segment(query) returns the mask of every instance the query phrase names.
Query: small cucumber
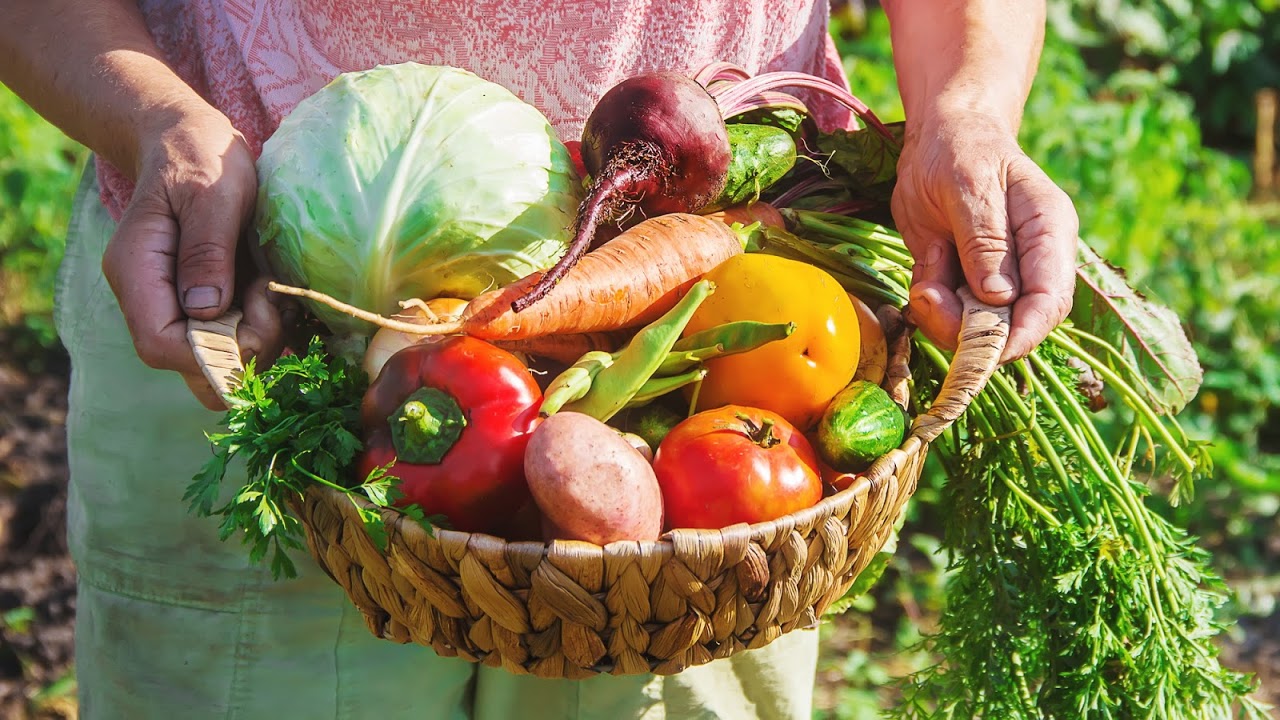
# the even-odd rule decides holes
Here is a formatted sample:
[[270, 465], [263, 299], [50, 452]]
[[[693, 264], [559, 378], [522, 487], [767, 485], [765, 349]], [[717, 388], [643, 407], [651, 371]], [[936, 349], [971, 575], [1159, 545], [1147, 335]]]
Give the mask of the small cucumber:
[[731, 150], [731, 162], [727, 172], [725, 188], [720, 195], [705, 211], [717, 210], [734, 205], [758, 200], [762, 192], [779, 180], [791, 170], [797, 159], [796, 145], [790, 134], [783, 129], [766, 125], [758, 125], [731, 123], [727, 127]]
[[906, 422], [903, 411], [881, 387], [865, 381], [854, 381], [832, 399], [818, 425], [817, 433], [819, 453], [824, 461], [839, 472], [860, 472], [885, 453], [900, 446], [904, 439]]

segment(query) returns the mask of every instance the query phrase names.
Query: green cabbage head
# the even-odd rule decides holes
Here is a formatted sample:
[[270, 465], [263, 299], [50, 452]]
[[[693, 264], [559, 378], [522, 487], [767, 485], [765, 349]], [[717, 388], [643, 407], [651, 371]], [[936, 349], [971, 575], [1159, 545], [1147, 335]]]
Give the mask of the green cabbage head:
[[[281, 281], [320, 291], [355, 306], [386, 315], [398, 312], [400, 299], [446, 296], [468, 298], [550, 266], [565, 251], [582, 188], [567, 151], [542, 113], [501, 86], [455, 68], [406, 63], [343, 74], [292, 110], [265, 145], [259, 161], [258, 231], [268, 261]], [[368, 335], [377, 328], [316, 303], [308, 305], [335, 335]]]

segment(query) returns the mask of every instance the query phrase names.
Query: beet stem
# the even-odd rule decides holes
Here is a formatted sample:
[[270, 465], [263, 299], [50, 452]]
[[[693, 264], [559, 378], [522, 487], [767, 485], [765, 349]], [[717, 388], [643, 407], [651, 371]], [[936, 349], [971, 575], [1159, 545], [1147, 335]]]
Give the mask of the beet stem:
[[799, 181], [769, 202], [776, 207], [788, 207], [800, 199], [823, 190], [834, 189], [839, 189], [843, 186], [838, 182], [826, 177], [810, 177]]
[[708, 64], [695, 75], [693, 79], [697, 82], [710, 90], [711, 86], [718, 82], [735, 82], [750, 79], [750, 75], [744, 68], [735, 64], [721, 61]]
[[[807, 106], [793, 95], [777, 91], [765, 91], [735, 104], [733, 111], [724, 113], [723, 116], [726, 121], [738, 116], [760, 109], [793, 109], [805, 115], [812, 114]], [[726, 87], [724, 92], [728, 92], [731, 87]]]
[[717, 99], [725, 117], [731, 117], [739, 113], [738, 106], [759, 93], [781, 87], [797, 87], [819, 92], [845, 105], [869, 126], [896, 144], [897, 140], [889, 130], [867, 105], [855, 96], [850, 91], [831, 81], [815, 76], [797, 72], [778, 71], [763, 74], [740, 82], [720, 95]]

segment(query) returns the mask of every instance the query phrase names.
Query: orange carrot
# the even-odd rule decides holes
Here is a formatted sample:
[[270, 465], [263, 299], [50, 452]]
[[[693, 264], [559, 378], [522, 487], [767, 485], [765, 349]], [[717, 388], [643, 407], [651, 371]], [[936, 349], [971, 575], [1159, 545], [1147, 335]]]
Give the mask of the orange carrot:
[[736, 222], [745, 225], [749, 225], [755, 222], [760, 222], [763, 226], [781, 229], [786, 229], [785, 221], [780, 212], [767, 202], [758, 201], [748, 204], [740, 204], [707, 214], [706, 217], [713, 218], [730, 225]]
[[555, 334], [518, 339], [494, 340], [493, 344], [504, 349], [527, 354], [565, 363], [574, 363], [589, 351], [612, 352], [622, 345], [625, 340], [616, 333], [604, 332]]
[[429, 324], [416, 324], [392, 320], [340, 302], [315, 291], [272, 283], [271, 290], [317, 301], [370, 322], [407, 333], [425, 335], [463, 333], [486, 340], [512, 340], [550, 335], [608, 331], [645, 325], [670, 310], [694, 282], [706, 272], [743, 250], [743, 240], [727, 224], [699, 215], [675, 213], [649, 218], [584, 256], [543, 299], [519, 313], [510, 306], [538, 282], [543, 273], [536, 273], [509, 285], [472, 298], [458, 321]]
[[[589, 351], [612, 352], [626, 342], [623, 332], [596, 332], [591, 333], [557, 334], [520, 339], [491, 341], [494, 345], [510, 351], [570, 364], [576, 361]], [[363, 367], [371, 379], [377, 377], [382, 367], [392, 354], [412, 344], [436, 341], [446, 336], [428, 336], [404, 333], [384, 326], [372, 338], [364, 354]], [[402, 302], [405, 312], [394, 315], [393, 319], [422, 324], [455, 321], [461, 317], [468, 304], [466, 300], [448, 297], [437, 297], [425, 302], [413, 300]]]

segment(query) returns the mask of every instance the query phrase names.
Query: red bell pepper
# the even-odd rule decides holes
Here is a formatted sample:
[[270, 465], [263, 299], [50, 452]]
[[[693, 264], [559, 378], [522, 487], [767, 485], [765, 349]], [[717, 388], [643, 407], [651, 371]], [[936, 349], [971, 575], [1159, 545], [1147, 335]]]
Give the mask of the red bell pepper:
[[436, 342], [408, 346], [392, 356], [366, 392], [361, 409], [366, 444], [358, 466], [363, 478], [373, 469], [392, 463], [389, 472], [400, 479], [401, 505], [419, 504], [427, 514], [443, 514], [452, 528], [470, 532], [490, 532], [506, 523], [530, 498], [523, 470], [523, 458], [530, 434], [537, 425], [541, 391], [522, 362], [509, 352], [481, 340], [458, 335]]

